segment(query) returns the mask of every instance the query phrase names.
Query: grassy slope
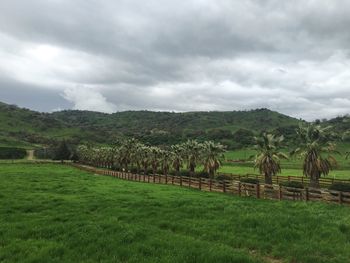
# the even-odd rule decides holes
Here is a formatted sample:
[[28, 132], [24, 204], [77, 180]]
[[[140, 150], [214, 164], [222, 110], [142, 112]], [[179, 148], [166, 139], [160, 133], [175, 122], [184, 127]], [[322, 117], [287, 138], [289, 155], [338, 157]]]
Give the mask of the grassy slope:
[[0, 164], [0, 262], [7, 262], [159, 262], [269, 262], [274, 257], [287, 262], [349, 262], [350, 254], [350, 208], [316, 203], [282, 202], [251, 199], [213, 193], [208, 193], [176, 187], [123, 181], [85, 173], [66, 166], [18, 164]]

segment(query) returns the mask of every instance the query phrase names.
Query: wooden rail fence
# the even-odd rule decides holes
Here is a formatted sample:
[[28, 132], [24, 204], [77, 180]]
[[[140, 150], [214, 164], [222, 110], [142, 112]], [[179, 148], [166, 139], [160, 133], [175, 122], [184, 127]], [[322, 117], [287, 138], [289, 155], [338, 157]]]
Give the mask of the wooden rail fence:
[[334, 203], [350, 205], [350, 193], [329, 190], [325, 189], [299, 188], [286, 187], [275, 184], [271, 185], [259, 184], [253, 184], [241, 182], [237, 180], [219, 180], [213, 179], [166, 175], [152, 175], [136, 174], [128, 172], [122, 172], [109, 170], [99, 169], [89, 166], [71, 163], [71, 165], [79, 169], [97, 174], [115, 177], [121, 179], [142, 182], [164, 184], [175, 185], [183, 187], [195, 188], [204, 191], [221, 192], [234, 195], [243, 196], [266, 199], [288, 200], [297, 201], [320, 201], [330, 203]]
[[[304, 186], [308, 186], [308, 185], [310, 181], [308, 177], [294, 176], [273, 176], [273, 184], [279, 184], [283, 182], [294, 181], [302, 183]], [[253, 174], [247, 174], [243, 175], [227, 173], [219, 173], [221, 174], [231, 178], [234, 180], [238, 180], [239, 181], [244, 178], [248, 178], [257, 179], [262, 182], [264, 181], [264, 177], [263, 175]], [[350, 183], [350, 179], [345, 179], [325, 178], [319, 178], [320, 186], [324, 187], [328, 187], [334, 183]]]

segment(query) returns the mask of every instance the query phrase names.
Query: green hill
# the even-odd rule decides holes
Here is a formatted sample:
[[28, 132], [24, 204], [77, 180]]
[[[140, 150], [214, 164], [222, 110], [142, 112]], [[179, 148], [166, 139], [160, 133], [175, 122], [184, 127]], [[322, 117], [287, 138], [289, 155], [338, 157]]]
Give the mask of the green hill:
[[[203, 112], [190, 112], [182, 113], [142, 111], [128, 111], [109, 114], [88, 111], [68, 110], [51, 113], [41, 113], [0, 102], [0, 146], [11, 146], [32, 147], [38, 145], [49, 145], [63, 139], [69, 140], [73, 144], [84, 142], [91, 142], [101, 144], [111, 143], [118, 138], [125, 136], [132, 136], [146, 143], [158, 145], [163, 144], [172, 144], [191, 139], [206, 140], [210, 139], [223, 142], [231, 148], [238, 148], [247, 144], [256, 133], [267, 130], [282, 134], [289, 140], [293, 138], [295, 128], [300, 120], [266, 109], [259, 109], [247, 111]], [[344, 125], [350, 126], [350, 122]]]

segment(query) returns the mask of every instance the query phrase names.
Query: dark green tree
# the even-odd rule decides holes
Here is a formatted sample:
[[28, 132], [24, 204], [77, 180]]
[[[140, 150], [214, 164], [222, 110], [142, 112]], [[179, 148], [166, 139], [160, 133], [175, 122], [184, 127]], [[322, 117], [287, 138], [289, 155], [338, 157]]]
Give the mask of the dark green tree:
[[70, 160], [71, 156], [71, 152], [66, 142], [67, 141], [62, 141], [59, 145], [57, 149], [56, 148], [55, 160], [61, 160], [62, 163], [65, 160]]

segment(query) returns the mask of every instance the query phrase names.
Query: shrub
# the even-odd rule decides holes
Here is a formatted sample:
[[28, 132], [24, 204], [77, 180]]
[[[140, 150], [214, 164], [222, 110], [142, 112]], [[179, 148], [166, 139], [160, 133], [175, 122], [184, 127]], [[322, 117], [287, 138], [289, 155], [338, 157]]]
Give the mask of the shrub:
[[190, 175], [189, 171], [185, 170], [181, 170], [183, 171], [180, 171], [180, 176], [182, 176], [189, 177]]
[[259, 179], [251, 178], [243, 178], [240, 180], [242, 183], [257, 184], [259, 183]]
[[346, 183], [338, 182], [337, 183], [333, 183], [329, 188], [329, 190], [332, 190], [344, 192], [350, 192], [350, 183]]
[[232, 180], [231, 176], [226, 174], [220, 174], [216, 176], [216, 179], [221, 180]]
[[303, 189], [304, 187], [302, 183], [297, 181], [285, 181], [287, 182], [283, 182], [279, 185], [286, 187], [296, 188]]
[[26, 150], [21, 148], [7, 147], [0, 147], [0, 159], [21, 159], [25, 158], [27, 154]]
[[197, 177], [200, 178], [198, 177], [205, 178], [209, 178], [209, 173], [205, 171], [200, 171], [202, 172], [197, 172], [195, 173], [195, 177]]

